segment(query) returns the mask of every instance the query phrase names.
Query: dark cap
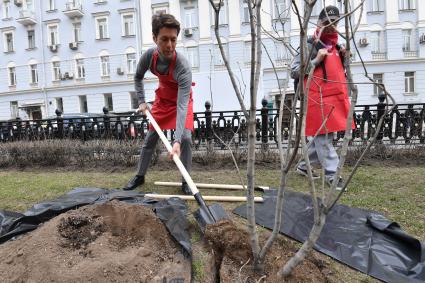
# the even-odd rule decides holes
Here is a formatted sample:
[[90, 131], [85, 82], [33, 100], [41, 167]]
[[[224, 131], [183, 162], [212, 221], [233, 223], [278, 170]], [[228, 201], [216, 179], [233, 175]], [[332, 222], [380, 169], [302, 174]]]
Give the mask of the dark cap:
[[329, 19], [330, 21], [334, 21], [339, 19], [340, 17], [338, 8], [334, 6], [327, 6], [320, 12], [319, 16], [319, 20], [324, 21]]

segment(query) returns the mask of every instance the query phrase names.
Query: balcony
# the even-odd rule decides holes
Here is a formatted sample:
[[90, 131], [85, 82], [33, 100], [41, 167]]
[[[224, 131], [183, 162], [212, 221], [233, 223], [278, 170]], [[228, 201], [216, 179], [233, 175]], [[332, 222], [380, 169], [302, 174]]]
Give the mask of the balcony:
[[403, 49], [404, 57], [407, 58], [413, 58], [418, 57], [418, 51], [408, 50]]
[[37, 22], [35, 17], [35, 13], [31, 10], [23, 10], [19, 11], [19, 17], [16, 21], [21, 24], [25, 26], [32, 25], [36, 24]]
[[289, 61], [288, 59], [281, 58], [277, 58], [274, 63], [275, 65], [275, 67], [288, 67]]
[[387, 58], [387, 53], [385, 52], [377, 51], [373, 51], [371, 52], [372, 56], [372, 60], [386, 60]]
[[66, 3], [66, 7], [64, 11], [63, 11], [65, 15], [72, 19], [74, 18], [78, 18], [84, 16], [84, 14], [82, 8], [82, 4], [78, 3], [75, 2], [77, 1], [70, 1]]

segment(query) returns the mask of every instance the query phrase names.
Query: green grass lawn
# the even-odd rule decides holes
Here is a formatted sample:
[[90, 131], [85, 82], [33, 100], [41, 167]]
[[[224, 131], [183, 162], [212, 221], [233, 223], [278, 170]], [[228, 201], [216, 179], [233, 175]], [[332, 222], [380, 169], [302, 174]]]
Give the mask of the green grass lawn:
[[[375, 166], [362, 166], [349, 185], [348, 190], [341, 199], [340, 203], [355, 207], [373, 210], [381, 213], [400, 224], [407, 232], [425, 241], [425, 177], [425, 168], [415, 167], [379, 167]], [[53, 198], [66, 192], [75, 187], [88, 187], [117, 188], [125, 184], [132, 175], [132, 171], [120, 173], [96, 172], [79, 172], [57, 171], [44, 172], [38, 171], [6, 171], [0, 172], [0, 209], [5, 209], [17, 211], [24, 211], [33, 204], [39, 201]], [[192, 173], [193, 179], [197, 182], [237, 184], [239, 179], [233, 170], [199, 170]], [[150, 171], [147, 177], [147, 182], [142, 191], [152, 191], [160, 193], [179, 193], [178, 189], [173, 188], [157, 187], [153, 185], [153, 181], [180, 181], [178, 170], [168, 170], [166, 171]], [[272, 170], [261, 169], [256, 171], [256, 184], [275, 187], [279, 185], [279, 170]], [[288, 184], [291, 189], [304, 192], [308, 192], [308, 185], [305, 179], [295, 173], [291, 173]], [[203, 194], [244, 194], [241, 192], [217, 191], [209, 190]], [[238, 204], [226, 204], [226, 208], [234, 207]]]
[[[399, 223], [403, 229], [413, 236], [425, 242], [425, 177], [425, 168], [411, 166], [407, 167], [373, 166], [362, 166], [349, 185], [348, 190], [341, 199], [340, 203], [347, 205], [376, 211], [383, 214], [388, 218]], [[40, 170], [26, 171], [14, 171], [0, 171], [0, 208], [15, 211], [25, 211], [33, 204], [40, 201], [54, 198], [76, 187], [86, 187], [117, 188], [122, 186], [134, 175], [133, 170], [118, 173], [102, 172], [64, 171], [66, 170], [44, 172]], [[179, 188], [154, 187], [154, 181], [180, 181], [180, 176], [177, 170], [167, 170], [163, 171], [155, 170], [148, 173], [145, 186], [141, 190], [167, 194], [180, 193]], [[191, 174], [195, 182], [238, 184], [239, 180], [235, 170], [196, 170]], [[337, 282], [378, 282], [368, 276], [350, 269], [332, 260], [327, 259], [333, 271], [337, 277]], [[280, 174], [278, 170], [258, 169], [256, 173], [256, 184], [261, 185], [275, 187], [279, 186]], [[287, 185], [293, 190], [308, 192], [307, 180], [303, 177], [291, 172]], [[203, 195], [243, 195], [243, 192], [209, 190], [203, 191]], [[241, 203], [223, 203], [224, 207], [230, 211]], [[196, 204], [192, 202], [189, 206], [192, 210], [196, 209]], [[194, 260], [195, 268], [198, 261]]]

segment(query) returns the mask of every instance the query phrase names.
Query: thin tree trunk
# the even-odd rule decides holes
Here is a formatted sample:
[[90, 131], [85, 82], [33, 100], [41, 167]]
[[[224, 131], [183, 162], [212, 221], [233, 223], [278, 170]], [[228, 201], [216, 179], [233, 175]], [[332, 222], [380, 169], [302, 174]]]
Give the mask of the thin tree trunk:
[[220, 0], [219, 5], [217, 8], [213, 0], [209, 0], [210, 3], [215, 13], [215, 22], [214, 29], [217, 42], [219, 46], [220, 51], [231, 81], [234, 90], [242, 110], [242, 111], [247, 119], [248, 117], [248, 112], [244, 104], [243, 96], [242, 95], [239, 91], [237, 83], [233, 71], [230, 66], [230, 65], [223, 48], [221, 39], [219, 33], [219, 15], [221, 4], [223, 0]]
[[[261, 64], [261, 46], [259, 51], [257, 46], [261, 43], [261, 39], [258, 38], [258, 34], [256, 34], [254, 13], [252, 1], [248, 1], [248, 8], [250, 17], [251, 39], [251, 65], [250, 88], [250, 109], [248, 125], [248, 152], [247, 175], [247, 204], [248, 228], [250, 235], [251, 246], [254, 258], [254, 269], [262, 272], [262, 264], [259, 259], [260, 245], [259, 246], [258, 234], [256, 229], [255, 216], [254, 190], [255, 182], [255, 150], [256, 118], [256, 101], [258, 84], [258, 80]], [[258, 11], [260, 7], [256, 6], [256, 11]], [[257, 23], [261, 20], [257, 18]]]
[[[265, 257], [279, 233], [282, 221], [282, 216], [284, 196], [284, 191], [286, 187], [287, 175], [295, 158], [296, 157], [300, 141], [301, 122], [299, 123], [295, 133], [296, 139], [294, 145], [294, 149], [290, 156], [291, 149], [293, 129], [295, 125], [296, 107], [296, 102], [297, 98], [295, 97], [290, 114], [290, 125], [289, 130], [288, 145], [285, 156], [283, 155], [282, 138], [281, 134], [282, 130], [282, 125], [283, 111], [286, 93], [286, 85], [282, 87], [285, 89], [282, 93], [280, 84], [279, 89], [281, 97], [281, 103], [280, 101], [278, 125], [276, 126], [277, 132], [277, 140], [281, 165], [281, 176], [280, 185], [276, 200], [275, 213], [275, 219], [272, 233], [261, 250], [260, 255], [260, 261], [264, 261]], [[301, 108], [303, 108], [304, 103], [304, 99], [301, 99]], [[278, 79], [274, 64], [271, 62], [277, 78]], [[301, 120], [303, 116], [303, 113], [301, 110], [300, 114]], [[301, 37], [303, 37], [303, 33], [301, 31]], [[288, 80], [288, 73], [287, 75], [287, 82]], [[290, 154], [289, 160], [287, 159]]]
[[278, 272], [278, 277], [285, 278], [289, 276], [297, 265], [304, 260], [311, 250], [319, 237], [326, 220], [326, 214], [322, 212], [317, 220], [315, 220], [314, 224], [307, 240], [303, 244], [301, 248], [297, 252], [285, 265], [283, 269]]

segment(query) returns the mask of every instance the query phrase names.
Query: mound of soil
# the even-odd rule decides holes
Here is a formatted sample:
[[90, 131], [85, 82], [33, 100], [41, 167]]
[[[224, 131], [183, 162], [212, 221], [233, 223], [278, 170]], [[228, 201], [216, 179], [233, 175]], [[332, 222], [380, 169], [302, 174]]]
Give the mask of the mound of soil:
[[46, 223], [33, 232], [26, 235], [15, 241], [10, 241], [0, 246], [0, 273], [2, 282], [169, 282], [173, 279], [177, 282], [190, 282], [191, 276], [191, 261], [181, 253], [181, 249], [170, 236], [164, 225], [149, 208], [116, 201], [112, 201], [104, 204], [87, 206], [62, 214]]
[[[239, 228], [231, 221], [225, 220], [208, 226], [205, 233], [205, 237], [209, 242], [214, 252], [215, 259], [216, 279], [222, 282], [244, 282], [248, 283], [253, 282], [265, 282], [269, 283], [286, 282], [327, 282], [327, 275], [328, 271], [321, 261], [313, 257], [308, 258], [301, 263], [294, 271], [291, 276], [284, 281], [280, 278], [276, 274], [295, 253], [297, 249], [292, 243], [280, 237], [274, 243], [266, 257], [264, 265], [264, 274], [254, 274], [252, 262], [253, 258], [248, 233], [243, 229]], [[266, 235], [264, 233], [260, 238], [261, 245], [263, 245], [266, 239]]]

